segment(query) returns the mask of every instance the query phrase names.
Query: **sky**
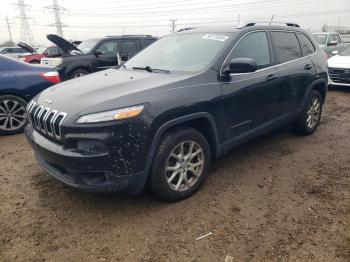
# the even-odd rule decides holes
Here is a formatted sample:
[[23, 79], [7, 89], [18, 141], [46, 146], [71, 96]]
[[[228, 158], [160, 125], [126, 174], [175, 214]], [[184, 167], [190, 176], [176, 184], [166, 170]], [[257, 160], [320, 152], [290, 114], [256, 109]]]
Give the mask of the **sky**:
[[[177, 30], [186, 27], [193, 27], [223, 25], [231, 25], [235, 27], [240, 23], [251, 21], [269, 21], [274, 14], [274, 21], [281, 21], [296, 22], [304, 28], [314, 31], [320, 31], [323, 24], [333, 25], [350, 26], [350, 0], [219, 0], [215, 1], [211, 0], [107, 0], [87, 0], [58, 0], [60, 6], [64, 7], [61, 19], [64, 24], [63, 37], [69, 40], [81, 40], [109, 35], [132, 34], [149, 34], [157, 36], [162, 36], [171, 32], [170, 19], [176, 19], [175, 25]], [[56, 33], [56, 27], [49, 26], [55, 22], [53, 12], [45, 7], [52, 5], [53, 0], [24, 0], [27, 5], [26, 10], [27, 16], [31, 18], [29, 24], [37, 45], [46, 45], [50, 42], [46, 38], [46, 34]], [[20, 28], [19, 11], [16, 5], [18, 0], [1, 0], [0, 19], [0, 43], [10, 39], [6, 22], [6, 15], [8, 18], [14, 42], [20, 41]]]

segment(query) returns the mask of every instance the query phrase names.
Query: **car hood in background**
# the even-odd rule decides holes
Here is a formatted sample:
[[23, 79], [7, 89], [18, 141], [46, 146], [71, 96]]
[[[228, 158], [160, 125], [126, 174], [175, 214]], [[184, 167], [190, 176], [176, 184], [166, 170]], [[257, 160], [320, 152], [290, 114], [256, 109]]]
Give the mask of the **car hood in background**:
[[32, 54], [36, 54], [37, 52], [38, 51], [34, 48], [23, 42], [19, 42], [17, 45], [23, 49], [31, 53]]
[[75, 50], [80, 52], [81, 53], [82, 53], [78, 48], [68, 41], [61, 37], [57, 35], [53, 34], [48, 34], [47, 37], [48, 41], [49, 40], [64, 51], [65, 53], [70, 54], [71, 51]]
[[350, 56], [344, 56], [336, 55], [328, 59], [328, 65], [329, 67], [340, 68], [350, 68]]

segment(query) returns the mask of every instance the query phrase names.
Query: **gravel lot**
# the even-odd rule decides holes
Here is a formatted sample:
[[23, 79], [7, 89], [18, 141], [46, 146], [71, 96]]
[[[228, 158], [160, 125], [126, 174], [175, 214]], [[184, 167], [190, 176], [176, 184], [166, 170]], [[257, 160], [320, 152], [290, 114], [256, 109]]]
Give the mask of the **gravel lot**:
[[[32, 152], [23, 135], [0, 137], [0, 261], [289, 261], [350, 261], [350, 91], [337, 90], [329, 92], [322, 124], [314, 136], [302, 137], [294, 135], [288, 128], [255, 140], [235, 150], [215, 163], [209, 176], [201, 191], [187, 200], [172, 204], [160, 202], [146, 193], [139, 197], [88, 194], [76, 191], [61, 184], [43, 173], [35, 163]], [[214, 234], [200, 240], [195, 239], [209, 232]]]

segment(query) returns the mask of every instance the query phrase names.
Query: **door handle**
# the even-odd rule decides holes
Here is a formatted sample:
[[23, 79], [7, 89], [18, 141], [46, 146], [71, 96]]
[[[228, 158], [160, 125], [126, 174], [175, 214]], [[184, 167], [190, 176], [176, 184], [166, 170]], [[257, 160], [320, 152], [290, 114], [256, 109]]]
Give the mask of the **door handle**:
[[270, 74], [264, 79], [267, 81], [271, 81], [279, 77], [278, 76], [277, 74]]
[[309, 64], [305, 65], [304, 69], [307, 70], [309, 70], [313, 68], [313, 66]]

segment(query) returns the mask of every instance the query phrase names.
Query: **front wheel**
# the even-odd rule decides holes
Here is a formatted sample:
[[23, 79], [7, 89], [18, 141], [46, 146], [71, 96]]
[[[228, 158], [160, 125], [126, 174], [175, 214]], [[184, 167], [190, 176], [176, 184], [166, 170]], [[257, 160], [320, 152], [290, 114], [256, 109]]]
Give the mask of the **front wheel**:
[[22, 99], [16, 96], [8, 95], [0, 96], [0, 135], [10, 135], [22, 132], [27, 122], [27, 117], [26, 110], [27, 102]]
[[314, 133], [318, 126], [321, 118], [322, 112], [322, 107], [323, 105], [322, 98], [319, 92], [315, 90], [312, 90], [308, 98], [306, 105], [304, 109], [297, 120], [294, 125], [294, 129], [298, 134], [305, 135], [309, 135], [313, 133]]
[[76, 69], [78, 70], [74, 70], [71, 74], [70, 76], [71, 80], [73, 78], [75, 78], [81, 77], [88, 74], [90, 73], [86, 70], [82, 69]]
[[190, 128], [186, 128], [184, 129], [177, 129], [165, 134], [159, 146], [158, 151], [154, 160], [149, 180], [149, 185], [152, 192], [158, 197], [167, 201], [178, 201], [188, 197], [195, 193], [200, 187], [204, 180], [210, 165], [211, 154], [209, 145], [207, 140], [201, 133], [194, 129]]

